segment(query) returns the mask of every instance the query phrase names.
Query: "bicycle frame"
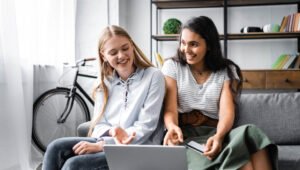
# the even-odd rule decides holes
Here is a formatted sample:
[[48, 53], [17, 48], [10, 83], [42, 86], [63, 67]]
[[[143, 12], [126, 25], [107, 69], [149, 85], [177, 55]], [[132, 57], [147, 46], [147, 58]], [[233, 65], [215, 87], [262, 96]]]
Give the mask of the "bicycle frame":
[[[96, 78], [98, 77], [96, 76], [94, 76], [85, 74], [81, 74], [79, 71], [79, 67], [85, 65], [86, 61], [91, 61], [96, 59], [94, 58], [88, 58], [86, 59], [80, 60], [76, 62], [76, 64], [75, 68], [77, 69], [74, 78], [72, 86], [70, 89], [70, 94], [69, 92], [67, 103], [65, 107], [63, 112], [57, 121], [57, 123], [64, 123], [67, 118], [69, 115], [72, 109], [75, 98], [75, 96], [77, 88], [91, 104], [94, 105], [94, 101], [92, 99], [85, 91], [77, 81], [78, 77]], [[80, 64], [81, 63], [83, 64]]]

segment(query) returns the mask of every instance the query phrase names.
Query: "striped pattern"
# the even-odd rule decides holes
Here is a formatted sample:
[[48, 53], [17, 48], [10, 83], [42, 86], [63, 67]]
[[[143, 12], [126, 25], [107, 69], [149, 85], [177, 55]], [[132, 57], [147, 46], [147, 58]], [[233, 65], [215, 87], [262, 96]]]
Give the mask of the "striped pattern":
[[[218, 119], [219, 101], [220, 96], [224, 81], [229, 80], [226, 70], [222, 70], [211, 74], [209, 78], [202, 84], [197, 84], [188, 65], [182, 65], [178, 62], [172, 59], [168, 59], [164, 64], [162, 70], [163, 74], [176, 80], [177, 81], [178, 101], [178, 112], [180, 113], [189, 112], [193, 110], [201, 110], [203, 114], [215, 119]], [[235, 71], [235, 78], [238, 77]]]

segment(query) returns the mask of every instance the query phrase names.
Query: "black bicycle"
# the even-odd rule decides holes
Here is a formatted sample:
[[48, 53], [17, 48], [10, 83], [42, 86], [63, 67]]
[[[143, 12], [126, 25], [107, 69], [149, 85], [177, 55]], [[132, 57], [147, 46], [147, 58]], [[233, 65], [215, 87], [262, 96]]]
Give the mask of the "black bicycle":
[[[72, 136], [77, 136], [77, 126], [80, 124], [90, 120], [90, 115], [88, 107], [85, 100], [80, 94], [82, 94], [93, 106], [94, 104], [92, 99], [85, 91], [80, 85], [77, 81], [78, 77], [97, 78], [96, 76], [85, 74], [80, 73], [80, 67], [85, 66], [87, 61], [95, 60], [95, 58], [85, 58], [87, 59], [82, 59], [76, 62], [76, 66], [71, 67], [76, 69], [74, 79], [71, 88], [59, 87], [46, 91], [42, 95], [38, 97], [33, 106], [33, 116], [32, 137], [35, 144], [44, 153], [49, 143], [54, 140], [61, 137]], [[80, 93], [77, 92], [79, 89]]]

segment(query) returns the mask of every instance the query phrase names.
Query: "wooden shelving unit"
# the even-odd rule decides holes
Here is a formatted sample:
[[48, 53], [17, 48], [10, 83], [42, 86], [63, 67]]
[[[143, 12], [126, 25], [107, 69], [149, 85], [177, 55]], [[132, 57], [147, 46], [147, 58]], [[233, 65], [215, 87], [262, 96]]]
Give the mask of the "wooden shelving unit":
[[[156, 6], [156, 23], [157, 21], [158, 10], [165, 9], [171, 9], [194, 8], [212, 8], [218, 7], [223, 8], [224, 22], [224, 34], [220, 35], [220, 39], [224, 41], [224, 56], [227, 57], [227, 40], [244, 40], [271, 39], [298, 39], [298, 51], [300, 51], [300, 32], [291, 32], [269, 33], [248, 33], [244, 34], [238, 33], [227, 33], [227, 13], [228, 7], [252, 6], [275, 5], [280, 5], [297, 4], [299, 13], [300, 9], [300, 0], [152, 0], [151, 3], [151, 46], [152, 51], [152, 41], [177, 41], [179, 36], [178, 34], [168, 35], [159, 35], [153, 34], [152, 25], [152, 5]], [[243, 76], [244, 76], [243, 87], [246, 89], [300, 89], [300, 69], [288, 70], [276, 70], [265, 69], [261, 70], [242, 70]]]
[[[279, 39], [296, 38], [300, 38], [300, 32], [289, 32], [285, 33], [252, 33], [238, 34], [240, 33], [232, 34], [228, 34], [227, 36], [228, 40], [232, 40], [251, 39]], [[158, 41], [174, 41], [178, 40], [179, 35], [177, 34], [171, 34], [167, 35], [152, 35], [152, 38]], [[222, 40], [224, 39], [224, 35], [220, 35], [220, 39]]]
[[[186, 8], [200, 8], [219, 7], [224, 7], [224, 0], [152, 0], [152, 3], [156, 5], [158, 9], [167, 9]], [[227, 0], [227, 3], [228, 7], [235, 6], [249, 6], [268, 5], [279, 5], [294, 4], [299, 3], [299, 0]]]

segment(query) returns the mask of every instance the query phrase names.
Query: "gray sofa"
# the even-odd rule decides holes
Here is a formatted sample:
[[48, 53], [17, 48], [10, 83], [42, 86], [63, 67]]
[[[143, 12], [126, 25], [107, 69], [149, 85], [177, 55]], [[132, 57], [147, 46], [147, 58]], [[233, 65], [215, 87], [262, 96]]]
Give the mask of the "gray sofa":
[[236, 120], [235, 125], [236, 126], [249, 123], [254, 124], [263, 130], [268, 136], [278, 147], [278, 165], [280, 170], [300, 170], [300, 93], [284, 93], [262, 94], [243, 94], [240, 99], [238, 112]]
[[[242, 94], [239, 102], [238, 113], [236, 118], [235, 125], [236, 126], [244, 124], [254, 124], [263, 130], [269, 137], [274, 143], [278, 145], [278, 165], [280, 170], [300, 170], [300, 93], [267, 93], [265, 94]], [[78, 127], [78, 136], [86, 136], [88, 123], [84, 123]]]

